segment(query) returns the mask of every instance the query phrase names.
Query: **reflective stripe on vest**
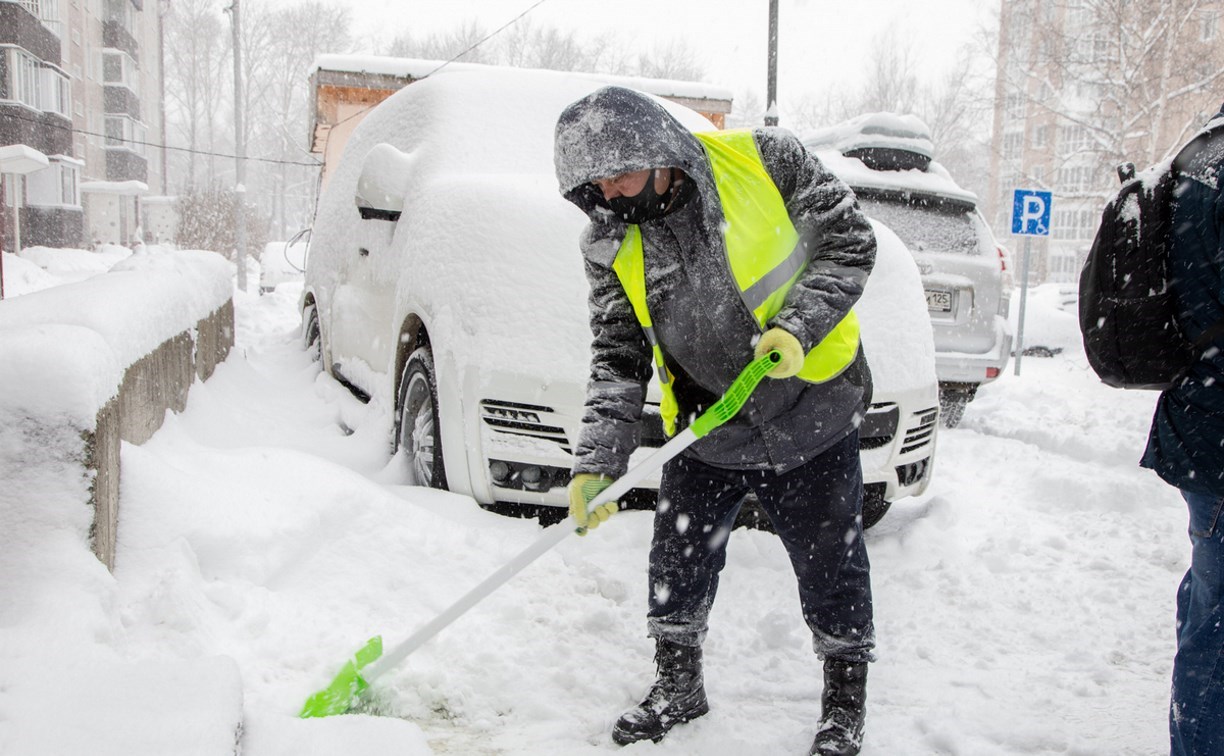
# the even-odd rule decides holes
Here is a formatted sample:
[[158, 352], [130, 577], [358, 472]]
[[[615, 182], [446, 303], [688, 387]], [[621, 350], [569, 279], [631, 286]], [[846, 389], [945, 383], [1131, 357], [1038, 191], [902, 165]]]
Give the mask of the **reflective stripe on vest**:
[[[809, 262], [781, 196], [760, 157], [750, 129], [695, 134], [705, 147], [722, 206], [724, 221], [723, 231], [729, 266], [743, 301], [761, 329], [782, 309], [788, 292]], [[643, 245], [639, 226], [630, 224], [612, 265], [652, 348], [663, 396], [661, 412], [666, 435], [674, 435], [678, 406], [662, 349], [655, 335], [646, 300]], [[824, 382], [837, 376], [853, 362], [859, 347], [859, 327], [856, 315], [851, 310], [823, 340], [809, 351], [797, 377], [810, 382]]]

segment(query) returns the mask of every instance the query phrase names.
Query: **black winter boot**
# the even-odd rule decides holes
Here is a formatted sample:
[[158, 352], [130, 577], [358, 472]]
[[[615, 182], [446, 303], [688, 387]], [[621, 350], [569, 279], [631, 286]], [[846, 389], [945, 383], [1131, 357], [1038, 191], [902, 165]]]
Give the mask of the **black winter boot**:
[[822, 718], [809, 756], [855, 756], [860, 752], [865, 718], [865, 694], [867, 671], [867, 663], [852, 663], [829, 659], [824, 662], [824, 688], [822, 696]]
[[674, 726], [704, 715], [709, 710], [703, 684], [702, 651], [699, 646], [684, 646], [660, 639], [656, 643], [657, 678], [641, 703], [622, 714], [612, 730], [613, 740], [621, 746], [648, 739], [657, 743]]

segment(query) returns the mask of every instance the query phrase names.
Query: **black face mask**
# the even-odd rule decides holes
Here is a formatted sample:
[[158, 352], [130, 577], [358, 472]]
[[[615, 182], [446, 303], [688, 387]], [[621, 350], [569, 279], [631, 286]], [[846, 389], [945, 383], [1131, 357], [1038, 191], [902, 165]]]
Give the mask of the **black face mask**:
[[629, 224], [638, 224], [662, 217], [668, 213], [675, 185], [674, 177], [670, 178], [668, 188], [662, 193], [655, 191], [655, 177], [659, 169], [654, 169], [651, 173], [641, 191], [634, 196], [619, 196], [606, 201], [617, 217]]

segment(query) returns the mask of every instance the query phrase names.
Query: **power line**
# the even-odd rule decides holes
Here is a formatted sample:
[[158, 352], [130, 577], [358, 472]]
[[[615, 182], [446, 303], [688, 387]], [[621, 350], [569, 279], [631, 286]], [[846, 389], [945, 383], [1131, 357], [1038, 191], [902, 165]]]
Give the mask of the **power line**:
[[[47, 123], [37, 119], [10, 113], [5, 116], [45, 126], [49, 126], [73, 133], [99, 137], [110, 140], [116, 140], [129, 143], [190, 153], [200, 155], [236, 159], [236, 155], [162, 144], [99, 133], [53, 123]], [[298, 161], [291, 161], [269, 158], [251, 157], [247, 156], [241, 159], [274, 164], [294, 165], [312, 167], [320, 167], [324, 164], [317, 160], [312, 162]]]
[[513, 24], [547, 0], [538, 0], [535, 3], [527, 8], [515, 17], [500, 27], [455, 56], [440, 65], [421, 78], [426, 78], [475, 49]]

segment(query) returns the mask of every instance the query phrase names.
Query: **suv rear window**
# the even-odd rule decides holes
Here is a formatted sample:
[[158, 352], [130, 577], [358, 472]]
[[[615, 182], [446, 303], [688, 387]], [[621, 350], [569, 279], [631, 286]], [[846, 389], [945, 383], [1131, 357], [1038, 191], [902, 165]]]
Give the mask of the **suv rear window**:
[[883, 223], [896, 233], [912, 252], [947, 252], [975, 255], [980, 253], [979, 242], [970, 209], [959, 203], [944, 202], [933, 198], [916, 195], [880, 195], [859, 191], [858, 198], [863, 213]]

